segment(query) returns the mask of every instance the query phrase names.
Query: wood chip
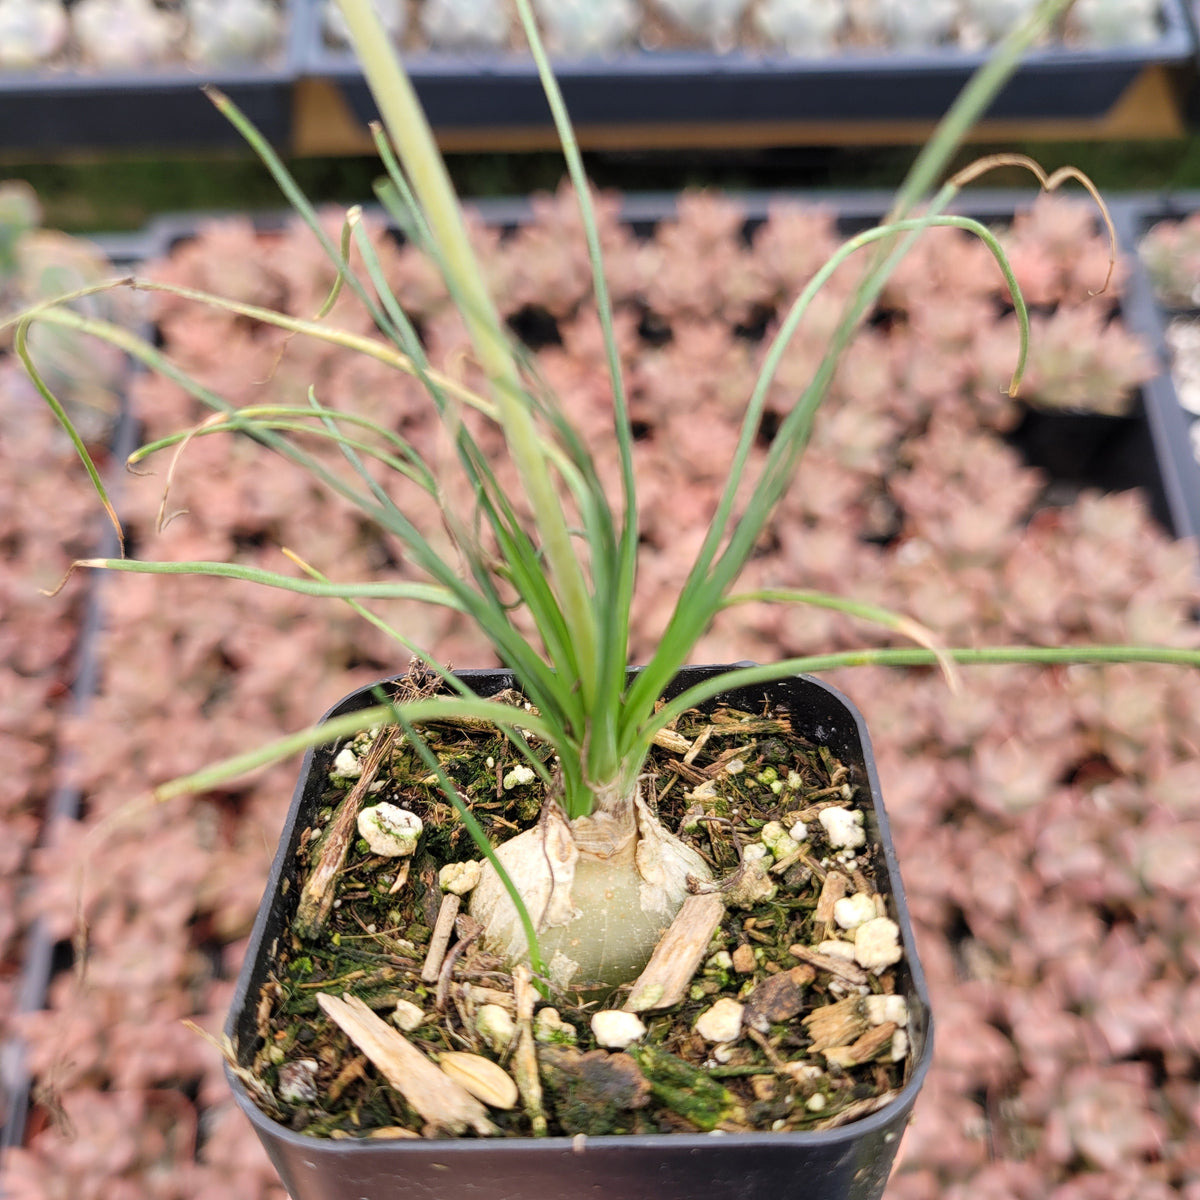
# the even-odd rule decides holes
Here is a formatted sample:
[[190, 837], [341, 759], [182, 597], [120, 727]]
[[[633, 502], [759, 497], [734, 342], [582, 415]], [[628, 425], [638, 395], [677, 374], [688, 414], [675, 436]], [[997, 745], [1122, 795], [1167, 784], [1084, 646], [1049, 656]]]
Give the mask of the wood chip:
[[661, 729], [653, 736], [653, 745], [673, 753], [686, 754], [690, 749], [692, 744], [687, 738], [673, 730], [667, 729]]
[[451, 1079], [400, 1033], [381, 1019], [362, 1001], [347, 994], [341, 998], [320, 992], [316, 998], [321, 1008], [366, 1056], [425, 1122], [427, 1135], [444, 1132], [455, 1136], [471, 1130], [485, 1137], [499, 1132], [481, 1103]]
[[830, 1047], [844, 1047], [863, 1035], [867, 1029], [867, 1020], [859, 997], [850, 997], [841, 1001], [816, 1009], [801, 1021], [812, 1040], [811, 1050], [821, 1052]]
[[847, 876], [837, 871], [830, 871], [825, 878], [814, 914], [815, 921], [820, 924], [831, 924], [834, 920], [834, 905], [847, 894], [850, 882]]
[[482, 1102], [490, 1107], [508, 1110], [515, 1106], [519, 1097], [518, 1087], [509, 1074], [495, 1062], [481, 1055], [460, 1051], [448, 1051], [440, 1055], [438, 1065], [449, 1077]]
[[443, 897], [421, 974], [422, 981], [429, 983], [436, 983], [448, 948], [450, 939], [455, 929], [455, 923], [461, 903], [461, 898], [454, 893], [446, 893]]
[[710, 791], [715, 791], [715, 785], [702, 771], [685, 763], [681, 760], [672, 759], [667, 762], [666, 766], [675, 774], [682, 778], [694, 787], [703, 784], [709, 785]]
[[770, 869], [772, 874], [782, 875], [798, 862], [804, 862], [808, 857], [804, 848], [798, 844], [796, 849], [777, 859]]
[[670, 1007], [682, 1000], [709, 946], [712, 936], [726, 913], [724, 902], [716, 892], [687, 897], [672, 923], [659, 941], [647, 965], [635, 983], [624, 1006], [624, 1011], [637, 1012]]
[[349, 848], [357, 836], [357, 818], [380, 765], [391, 752], [399, 734], [398, 728], [389, 727], [377, 735], [363, 763], [360, 776], [339, 806], [329, 825], [328, 832], [318, 852], [317, 859], [302, 889], [292, 927], [300, 937], [310, 939], [317, 936], [327, 919], [333, 903], [335, 893], [334, 882], [344, 864]]
[[693, 762], [709, 739], [713, 732], [714, 727], [710, 725], [705, 727], [697, 737], [684, 757], [684, 763], [689, 765]]
[[408, 879], [411, 865], [411, 859], [407, 857], [402, 859], [394, 881], [389, 890], [388, 895], [396, 895], [405, 885]]
[[481, 1007], [486, 1004], [499, 1005], [512, 1015], [515, 1015], [516, 1009], [515, 999], [512, 993], [498, 989], [471, 983], [465, 983], [461, 985], [464, 998], [475, 1008]]
[[761, 1033], [765, 1033], [771, 1025], [790, 1020], [800, 1012], [804, 1005], [804, 990], [815, 977], [815, 970], [806, 964], [768, 978], [757, 984], [746, 1000], [745, 1020], [747, 1024]]
[[869, 978], [866, 971], [852, 961], [824, 954], [804, 945], [792, 945], [788, 950], [793, 956], [817, 968], [855, 985], [865, 985]]
[[513, 983], [517, 1025], [510, 1063], [525, 1113], [530, 1119], [534, 1136], [546, 1136], [548, 1128], [543, 1105], [543, 1096], [532, 1025], [535, 997], [530, 969], [522, 963], [513, 968]]
[[[709, 778], [714, 780], [719, 779], [729, 774], [738, 772], [745, 769], [745, 763], [753, 751], [754, 743], [744, 746], [726, 748], [713, 763], [703, 768], [704, 774]], [[731, 769], [731, 764], [736, 762], [737, 766]]]
[[814, 1125], [813, 1129], [818, 1131], [836, 1128], [880, 1110], [893, 1102], [899, 1095], [899, 1090], [890, 1090], [878, 1096], [851, 1103], [834, 1115]]
[[343, 1068], [332, 1082], [327, 1090], [324, 1098], [326, 1102], [331, 1104], [336, 1101], [350, 1084], [363, 1077], [366, 1071], [367, 1060], [365, 1056], [356, 1056]]
[[871, 1060], [884, 1049], [890, 1049], [892, 1037], [897, 1027], [894, 1023], [890, 1022], [870, 1029], [859, 1037], [852, 1044], [827, 1048], [822, 1051], [827, 1063], [838, 1067], [847, 1068], [860, 1065]]

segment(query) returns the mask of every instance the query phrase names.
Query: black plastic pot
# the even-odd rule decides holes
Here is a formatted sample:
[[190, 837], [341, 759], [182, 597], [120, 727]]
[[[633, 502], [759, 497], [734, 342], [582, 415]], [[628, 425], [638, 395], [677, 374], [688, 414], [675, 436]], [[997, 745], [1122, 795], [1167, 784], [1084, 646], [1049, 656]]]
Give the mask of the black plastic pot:
[[170, 151], [246, 147], [243, 137], [200, 91], [203, 84], [213, 84], [233, 100], [272, 145], [282, 150], [290, 147], [292, 123], [292, 93], [298, 71], [299, 29], [295, 0], [284, 0], [286, 24], [279, 46], [267, 61], [228, 67], [208, 67], [179, 63], [109, 71], [53, 68], [0, 71], [0, 150], [60, 154], [65, 151], [129, 149]]
[[1143, 393], [1143, 403], [1132, 415], [1118, 416], [1079, 410], [1056, 410], [1028, 409], [1008, 440], [1019, 450], [1027, 463], [1044, 471], [1050, 480], [1046, 498], [1049, 503], [1070, 503], [1083, 488], [1098, 488], [1107, 493], [1140, 488], [1144, 490], [1152, 512], [1163, 528], [1180, 537], [1190, 536], [1190, 520], [1183, 497], [1172, 495], [1173, 476], [1162, 470], [1152, 423], [1158, 414], [1149, 410], [1150, 398]]
[[[293, 1200], [521, 1200], [576, 1200], [587, 1196], [641, 1200], [879, 1200], [903, 1131], [932, 1058], [932, 1039], [928, 994], [918, 959], [871, 748], [861, 715], [841, 693], [810, 677], [794, 677], [775, 684], [734, 690], [720, 698], [754, 710], [766, 700], [788, 707], [796, 731], [830, 747], [871, 795], [870, 832], [879, 848], [876, 870], [892, 916], [900, 925], [906, 957], [900, 984], [908, 999], [914, 1068], [899, 1096], [885, 1109], [844, 1127], [818, 1133], [628, 1135], [580, 1139], [567, 1138], [475, 1140], [324, 1140], [294, 1132], [261, 1113], [232, 1071], [226, 1071], [237, 1102], [252, 1122]], [[256, 1004], [269, 970], [268, 952], [287, 927], [298, 892], [295, 858], [300, 836], [319, 808], [332, 749], [325, 746], [307, 753], [225, 1028], [243, 1065], [251, 1062], [257, 1047]], [[491, 695], [513, 683], [508, 671], [460, 671], [459, 675], [480, 694]], [[369, 688], [351, 694], [326, 715], [332, 717], [375, 703]], [[696, 667], [683, 670], [670, 691], [726, 671], [729, 667]]]
[[[555, 71], [575, 125], [611, 128], [746, 122], [930, 121], [939, 119], [989, 52], [947, 46], [921, 51], [844, 53], [805, 57], [780, 52], [640, 51], [581, 58], [555, 58]], [[1146, 45], [1096, 48], [1052, 46], [1031, 51], [987, 112], [990, 119], [1094, 119], [1106, 114], [1141, 71], [1152, 65], [1182, 66], [1195, 51], [1181, 0], [1162, 0], [1160, 38]], [[550, 128], [550, 114], [529, 55], [484, 51], [474, 53], [425, 52], [408, 55], [406, 64], [432, 125], [446, 131]], [[300, 15], [306, 26], [305, 73], [335, 82], [360, 121], [376, 120], [377, 112], [356, 61], [348, 49], [328, 46], [321, 31], [320, 0], [303, 0]]]

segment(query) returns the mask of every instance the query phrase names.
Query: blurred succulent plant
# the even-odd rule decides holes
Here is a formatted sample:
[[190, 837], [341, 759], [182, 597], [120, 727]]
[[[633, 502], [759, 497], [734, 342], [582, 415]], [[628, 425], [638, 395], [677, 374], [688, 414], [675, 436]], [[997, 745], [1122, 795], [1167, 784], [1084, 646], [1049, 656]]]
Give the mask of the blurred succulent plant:
[[[394, 42], [399, 42], [405, 35], [408, 25], [408, 8], [406, 0], [373, 0], [373, 8], [385, 30]], [[349, 44], [349, 32], [344, 18], [335, 0], [325, 0], [321, 11], [324, 36], [332, 43], [341, 46]]]
[[793, 55], [815, 55], [827, 52], [835, 45], [838, 34], [845, 21], [845, 0], [763, 0], [754, 11], [755, 26], [771, 45], [781, 47]]
[[989, 44], [998, 40], [1035, 7], [1036, 0], [963, 0], [963, 14], [975, 35]]
[[80, 0], [71, 11], [72, 25], [82, 58], [86, 64], [111, 69], [134, 68], [167, 59], [181, 38], [183, 27], [181, 18], [158, 8], [148, 0]]
[[629, 42], [638, 25], [639, 13], [632, 0], [534, 0], [534, 8], [544, 28], [548, 49], [570, 55], [602, 54], [618, 49]]
[[1177, 318], [1168, 325], [1165, 336], [1172, 360], [1172, 373], [1179, 402], [1186, 411], [1200, 417], [1200, 322], [1183, 318]]
[[1107, 279], [1106, 232], [1099, 227], [1088, 207], [1064, 195], [1052, 194], [1039, 197], [1031, 208], [1016, 215], [1009, 230], [1001, 235], [1016, 276], [1028, 303], [1040, 307], [1084, 303], [1101, 291], [1114, 298], [1120, 293], [1126, 271], [1123, 262], [1117, 261]]
[[1070, 11], [1068, 19], [1072, 32], [1085, 44], [1103, 47], [1113, 47], [1142, 44], [1154, 41], [1160, 36], [1158, 16], [1159, 12], [1159, 0], [1077, 0]]
[[59, 0], [0, 0], [0, 69], [28, 69], [49, 61], [64, 48], [69, 30], [69, 25], [65, 10]]
[[[666, 17], [691, 35], [720, 50], [731, 49], [736, 42], [738, 26], [747, 7], [747, 0], [657, 0], [657, 7]], [[809, 0], [804, 0], [805, 6], [809, 5]]]
[[[22, 181], [0, 182], [0, 314], [7, 314], [43, 299], [66, 293], [111, 277], [113, 272], [104, 254], [85, 241], [40, 228], [41, 211], [34, 191]], [[34, 325], [28, 332], [28, 350], [45, 380], [80, 422], [85, 436], [99, 432], [117, 411], [120, 383], [124, 375], [126, 358], [111, 346], [66, 329]], [[74, 305], [81, 311], [119, 321], [129, 313], [129, 298], [110, 292], [77, 300]]]
[[938, 45], [949, 37], [958, 15], [958, 0], [873, 0], [868, 9], [872, 28], [880, 32], [891, 47], [903, 50], [919, 50]]
[[1157, 224], [1149, 231], [1139, 247], [1140, 256], [1153, 283], [1158, 300], [1167, 306], [1184, 308], [1200, 307], [1200, 213], [1195, 213], [1180, 221], [1164, 221]]
[[484, 48], [501, 48], [507, 43], [511, 32], [511, 20], [507, 7], [492, 0], [425, 0], [420, 10], [420, 28], [435, 49], [461, 50]]
[[1049, 318], [1035, 317], [1028, 372], [1021, 393], [1036, 407], [1084, 410], [1113, 415], [1128, 413], [1136, 399], [1136, 387], [1156, 374], [1154, 361], [1144, 342], [1118, 325], [1106, 324], [1105, 316], [1093, 307], [1074, 307], [1064, 307]]
[[267, 57], [278, 43], [282, 24], [282, 14], [273, 0], [185, 0], [185, 12], [188, 22], [187, 57], [193, 61], [207, 65], [222, 66], [262, 60]]
[[16, 273], [17, 261], [17, 248], [23, 236], [41, 223], [41, 209], [35, 192], [27, 183], [17, 180], [0, 182], [0, 309], [12, 308], [6, 286]]

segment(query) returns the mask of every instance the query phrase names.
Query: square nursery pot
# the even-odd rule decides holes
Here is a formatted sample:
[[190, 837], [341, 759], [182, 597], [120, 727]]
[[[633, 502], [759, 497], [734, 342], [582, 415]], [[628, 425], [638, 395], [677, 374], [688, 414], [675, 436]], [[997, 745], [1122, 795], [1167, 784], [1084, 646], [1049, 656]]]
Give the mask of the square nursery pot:
[[[914, 940], [869, 740], [860, 714], [841, 693], [814, 678], [799, 676], [768, 685], [732, 690], [717, 698], [752, 710], [766, 701], [788, 709], [795, 731], [831, 749], [869, 796], [865, 808], [876, 877], [892, 918], [899, 924], [905, 957], [897, 982], [909, 1005], [910, 1069], [901, 1090], [887, 1106], [859, 1120], [822, 1132], [715, 1133], [476, 1139], [322, 1139], [293, 1131], [262, 1113], [232, 1070], [226, 1072], [237, 1102], [250, 1120], [294, 1200], [461, 1200], [483, 1196], [509, 1200], [572, 1200], [592, 1196], [638, 1200], [800, 1200], [877, 1200], [882, 1195], [899, 1142], [933, 1055], [928, 995]], [[333, 748], [320, 746], [307, 754], [254, 928], [226, 1026], [241, 1066], [252, 1063], [257, 1046], [256, 1006], [269, 970], [268, 952], [290, 922], [299, 889], [295, 862], [300, 836], [319, 808]], [[507, 670], [458, 672], [477, 693], [490, 696], [513, 683]], [[707, 666], [685, 669], [671, 686], [670, 693], [731, 668]], [[330, 718], [374, 703], [370, 688], [352, 693], [326, 715]]]

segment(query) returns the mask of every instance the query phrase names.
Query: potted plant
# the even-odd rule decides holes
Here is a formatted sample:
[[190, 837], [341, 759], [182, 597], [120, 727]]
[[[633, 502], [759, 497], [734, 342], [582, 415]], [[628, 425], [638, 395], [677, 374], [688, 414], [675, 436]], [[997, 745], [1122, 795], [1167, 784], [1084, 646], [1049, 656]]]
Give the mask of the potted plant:
[[[517, 704], [473, 694], [468, 681], [424, 660], [429, 673], [448, 690], [431, 695], [419, 672], [410, 673], [409, 686], [421, 685], [416, 696], [398, 698], [383, 689], [364, 707], [357, 703], [316, 730], [163, 790], [163, 795], [200, 787], [298, 748], [362, 733], [385, 723], [399, 734], [377, 733], [370, 746], [340, 747], [333, 764], [345, 779], [357, 778], [363, 786], [351, 785], [344, 808], [354, 816], [352, 825], [331, 815], [326, 836], [316, 841], [311, 827], [294, 831], [295, 840], [318, 865], [327, 860], [326, 846], [347, 847], [356, 828], [366, 841], [372, 860], [382, 857], [352, 811], [375, 782], [371, 774], [390, 765], [388, 742], [402, 736], [408, 758], [424, 765], [420, 781], [448, 812], [457, 811], [465, 827], [471, 828], [471, 806], [463, 803], [460, 765], [434, 754], [429, 733], [421, 731], [449, 722], [457, 728], [475, 729], [481, 721], [506, 733], [514, 789], [537, 776], [554, 781], [545, 814], [530, 830], [505, 844], [534, 847], [522, 856], [517, 848], [496, 851], [486, 837], [479, 837], [478, 851], [489, 862], [493, 876], [485, 875], [475, 892], [501, 897], [495, 907], [504, 908], [503, 892], [512, 900], [506, 929], [499, 918], [477, 909], [480, 932], [464, 924], [459, 957], [468, 949], [463, 943], [478, 941], [506, 967], [512, 982], [516, 1046], [530, 1047], [534, 983], [561, 988], [572, 982], [561, 975], [539, 945], [558, 926], [569, 931], [584, 903], [575, 899], [575, 875], [586, 850], [602, 862], [626, 851], [623, 869], [630, 882], [625, 911], [648, 910], [667, 925], [669, 939], [676, 928], [672, 907], [687, 908], [685, 898], [731, 896], [740, 885], [760, 888], [760, 900], [776, 885], [768, 872], [794, 852], [780, 833], [802, 848], [805, 838], [793, 836], [799, 823], [748, 840], [728, 874], [709, 870], [664, 827], [638, 786], [652, 743], [661, 736], [687, 759], [701, 738], [669, 727], [696, 706], [723, 695], [751, 708], [749, 715], [726, 712], [720, 719], [749, 735], [746, 719], [769, 723], [771, 733], [782, 738], [782, 724], [769, 697], [764, 709], [762, 685], [799, 671], [862, 662], [941, 666], [951, 674], [953, 662], [1068, 662], [1113, 659], [1196, 663], [1196, 655], [1151, 647], [942, 649], [935, 645], [806, 658], [763, 667], [743, 666], [699, 679], [679, 678], [695, 639], [726, 603], [740, 567], [753, 552], [757, 534], [785, 487], [840, 351], [884, 284], [908, 235], [940, 223], [975, 230], [993, 248], [996, 239], [971, 219], [943, 215], [943, 209], [965, 178], [956, 178], [940, 192], [922, 217], [908, 216], [965, 126], [985, 103], [1024, 44], [1053, 15], [1054, 4], [1040, 5], [1036, 19], [1007, 42], [995, 65], [970, 88], [943, 131], [918, 162], [912, 178], [897, 200], [892, 220], [849, 241], [826, 270], [819, 273], [787, 318], [750, 403], [731, 483], [723, 493], [712, 528], [657, 651], [648, 664], [631, 678], [623, 659], [636, 558], [636, 494], [630, 469], [632, 436], [611, 329], [607, 331], [616, 407], [616, 452], [605, 466], [588, 452], [553, 404], [528, 377], [493, 314], [438, 160], [395, 63], [388, 56], [366, 4], [347, 4], [352, 29], [357, 25], [367, 73], [374, 75], [382, 105], [401, 149], [403, 169], [380, 136], [391, 185], [383, 192], [409, 232], [426, 245], [444, 273], [445, 280], [474, 341], [474, 357], [491, 389], [490, 396], [426, 364], [418, 335], [388, 290], [355, 213], [350, 216], [341, 247], [328, 245], [340, 270], [339, 285], [356, 288], [400, 349], [320, 325], [283, 317], [248, 303], [225, 301], [226, 309], [349, 345], [423, 381], [441, 417], [468, 482], [471, 507], [466, 513], [456, 511], [446, 485], [428, 470], [426, 460], [389, 428], [324, 407], [314, 396], [307, 407], [236, 410], [189, 378], [149, 346], [63, 307], [43, 306], [18, 322], [23, 336], [25, 323], [35, 319], [91, 331], [127, 347], [141, 359], [168, 373], [193, 394], [218, 410], [216, 420], [182, 438], [226, 428], [242, 429], [316, 473], [403, 543], [406, 552], [432, 577], [433, 583], [338, 585], [307, 569], [308, 578], [279, 576], [227, 564], [197, 562], [165, 565], [112, 558], [101, 564], [120, 571], [171, 571], [241, 577], [307, 593], [350, 599], [354, 604], [374, 596], [413, 598], [466, 611], [488, 634], [509, 666], [524, 698]], [[894, 917], [883, 914], [867, 875], [869, 863], [854, 851], [867, 844], [866, 824], [873, 824], [880, 848], [875, 861], [886, 860], [886, 825], [879, 811], [871, 818], [858, 818], [851, 807], [854, 767], [869, 777], [869, 755], [846, 731], [855, 721], [826, 711], [807, 725], [810, 736], [821, 736], [843, 760], [824, 763], [829, 775], [818, 799], [809, 783], [805, 810], [824, 831], [814, 844], [838, 852], [809, 868], [819, 880], [817, 906], [828, 900], [833, 922], [824, 915], [821, 923], [855, 933], [853, 939], [833, 933], [829, 948], [794, 943], [813, 960], [785, 971], [764, 971], [801, 991], [804, 965], [821, 970], [851, 987], [850, 1005], [824, 1016], [863, 1025], [851, 1042], [817, 1033], [811, 1025], [806, 1036], [839, 1071], [874, 1061], [881, 1051], [900, 1047], [900, 1062], [909, 1054], [895, 1028], [902, 1025], [896, 975], [887, 976], [900, 963], [899, 927]], [[765, 1187], [779, 1188], [777, 1170], [810, 1170], [847, 1195], [879, 1195], [897, 1130], [891, 1124], [904, 1116], [912, 1092], [887, 1099], [887, 1107], [853, 1126], [852, 1140], [779, 1130], [745, 1134], [749, 1142], [687, 1132], [669, 1140], [685, 1160], [698, 1158], [710, 1174], [719, 1171], [725, 1187], [736, 1192], [750, 1175]], [[869, 260], [854, 289], [845, 314], [835, 325], [828, 350], [796, 408], [784, 418], [764, 456], [763, 471], [736, 524], [731, 518], [739, 502], [739, 486], [761, 420], [762, 402], [777, 362], [790, 334], [836, 266], [863, 248], [883, 248]], [[611, 1173], [604, 1176], [612, 1186], [622, 1186], [628, 1172], [657, 1159], [666, 1144], [657, 1135], [620, 1134], [593, 1144], [563, 1137], [536, 1142], [536, 1159], [545, 1164], [535, 1183], [549, 1188], [551, 1178], [560, 1178], [557, 1188], [578, 1187], [579, 1160]], [[377, 1166], [380, 1138], [362, 1139], [342, 1149], [345, 1139], [295, 1141], [281, 1126], [276, 1135], [292, 1146], [304, 1145], [307, 1158], [324, 1157], [318, 1146], [340, 1161], [362, 1194], [401, 1194], [406, 1166]], [[753, 990], [746, 991], [744, 1005], [731, 997], [719, 1016], [734, 1024], [696, 1024], [700, 1040], [716, 1047], [731, 1045], [744, 1028], [763, 1036], [777, 1061], [771, 1067], [800, 1082], [814, 1077], [785, 1069], [796, 1064], [770, 1042], [773, 1010], [762, 1010], [766, 1034], [745, 1011], [756, 1007]], [[436, 551], [436, 524], [431, 532], [410, 518], [368, 463], [383, 462], [443, 518], [467, 566], [465, 579]], [[572, 173], [578, 187], [591, 249], [602, 323], [608, 324], [607, 287], [600, 269], [596, 230], [576, 149], [551, 76], [540, 58], [552, 106], [561, 124]], [[317, 1005], [341, 1028], [349, 1027], [388, 1064], [373, 1040], [382, 1036], [360, 1007], [338, 994], [335, 979], [309, 979]], [[703, 1091], [695, 1064], [674, 1053], [665, 1065], [643, 1065], [628, 1084], [638, 1093], [658, 1090], [699, 1094]], [[499, 1186], [509, 1173], [527, 1171], [517, 1153], [525, 1139], [453, 1142], [455, 1159], [469, 1169], [495, 1154], [492, 1183]], [[430, 1178], [442, 1178], [449, 1142], [412, 1140], [403, 1126], [388, 1126], [388, 1154], [409, 1155]], [[811, 593], [781, 594], [777, 598], [816, 603], [888, 625], [930, 644], [929, 633], [883, 609]], [[600, 982], [607, 990], [586, 1004], [641, 1021], [609, 1003], [613, 985], [630, 981], [627, 962], [617, 979], [598, 980], [600, 969], [580, 962], [573, 946], [559, 947], [588, 983]], [[310, 430], [340, 451], [349, 471], [338, 475], [327, 461], [285, 436], [307, 418]], [[421, 1123], [437, 1129], [464, 1123], [479, 1133], [497, 1128], [497, 1120], [472, 1106], [448, 1116], [444, 1109], [425, 1114]], [[754, 760], [754, 784], [777, 797], [789, 789], [802, 791], [769, 760]], [[376, 811], [374, 834], [412, 842], [414, 829], [407, 817]], [[486, 1077], [472, 1080], [494, 1099], [502, 1086], [474, 1052], [471, 1062], [456, 1061], [459, 1075]], [[720, 811], [705, 812], [703, 780], [693, 780], [692, 799], [702, 806], [689, 822], [699, 827], [739, 820]], [[638, 987], [619, 1008], [649, 1010], [667, 994], [667, 983], [653, 978], [638, 1002]], [[748, 767], [736, 754], [720, 755], [710, 764], [709, 781], [726, 776], [736, 779]], [[244, 1046], [234, 1069], [249, 1087], [265, 1097], [276, 1083], [265, 1083], [244, 1069], [253, 1048]], [[294, 1060], [287, 1089], [303, 1103], [307, 1073], [317, 1070]], [[622, 506], [613, 512], [601, 481], [605, 469], [615, 473], [622, 486]], [[438, 1081], [450, 1072], [429, 1062], [434, 1075], [409, 1063], [397, 1076]], [[20, 335], [17, 348], [47, 400], [56, 405]], [[820, 703], [792, 697], [788, 702], [794, 724], [798, 716], [820, 711]], [[864, 881], [827, 897], [825, 885], [834, 874]], [[723, 1085], [714, 1101], [717, 1128], [732, 1115]], [[348, 264], [353, 243], [362, 257], [367, 277], [379, 300]], [[496, 460], [485, 452], [498, 427], [510, 460]], [[518, 1134], [538, 1133], [536, 1102], [526, 1101], [528, 1127], [512, 1126]], [[728, 968], [715, 951], [711, 971], [752, 974], [756, 968], [740, 971], [732, 951]], [[671, 1187], [679, 1193], [696, 1189], [685, 1171], [674, 1175]], [[912, 1019], [920, 1042], [920, 1005], [905, 1004], [904, 1020]], [[323, 922], [305, 911], [298, 930], [310, 935]], [[709, 949], [713, 927], [690, 944], [701, 951], [697, 966]], [[891, 870], [892, 914], [901, 916], [898, 880]], [[728, 1143], [730, 1160], [717, 1169], [706, 1161]], [[920, 998], [919, 969], [910, 955], [909, 974], [913, 994]], [[329, 1168], [314, 1169], [314, 1190], [329, 1186]], [[293, 942], [281, 950], [296, 965], [305, 957]], [[718, 1067], [752, 1067], [761, 1074], [761, 1066], [719, 1061], [707, 1071], [708, 1080]], [[277, 859], [280, 894], [294, 885]], [[674, 887], [668, 901], [650, 887], [658, 881]], [[291, 182], [268, 151], [262, 149], [287, 189]], [[871, 1034], [868, 1012], [878, 1007], [884, 1015]], [[655, 946], [652, 927], [640, 956], [647, 959]], [[609, 890], [610, 867], [601, 865], [601, 891]], [[535, 879], [523, 880], [519, 859], [527, 859]], [[329, 856], [330, 870], [337, 873], [348, 860]], [[399, 884], [403, 868], [392, 870], [388, 889]], [[356, 435], [360, 427], [379, 440], [367, 444]], [[698, 1131], [704, 1125], [666, 1105]], [[852, 1051], [835, 1062], [824, 1050]], [[573, 522], [583, 527], [581, 557]], [[293, 1174], [290, 1183], [303, 1195], [301, 1176]], [[755, 815], [751, 831], [772, 822]], [[808, 1167], [798, 1166], [797, 1155], [812, 1154]], [[867, 1006], [861, 987], [881, 1001]], [[859, 930], [874, 926], [859, 949]], [[398, 1034], [383, 1039], [395, 1054]], [[507, 772], [498, 777], [498, 792], [506, 790]], [[682, 1073], [664, 1081], [659, 1068]], [[1023, 328], [1024, 308], [1019, 296], [1015, 299]], [[562, 1177], [562, 1164], [572, 1163], [572, 1174]], [[466, 1179], [463, 1188], [477, 1186], [478, 1176]], [[865, 942], [878, 934], [874, 954]], [[442, 968], [427, 982], [441, 984]], [[453, 1102], [462, 1102], [457, 1090], [449, 1089]], [[771, 837], [777, 848], [766, 861]], [[297, 197], [302, 212], [312, 218], [307, 206]], [[413, 1105], [421, 1098], [409, 1095], [405, 1103]], [[526, 1072], [526, 1091], [535, 1091]], [[475, 423], [481, 417], [488, 423], [481, 430]], [[786, 1109], [791, 1090], [780, 1098]], [[700, 985], [700, 997], [714, 995]]]

